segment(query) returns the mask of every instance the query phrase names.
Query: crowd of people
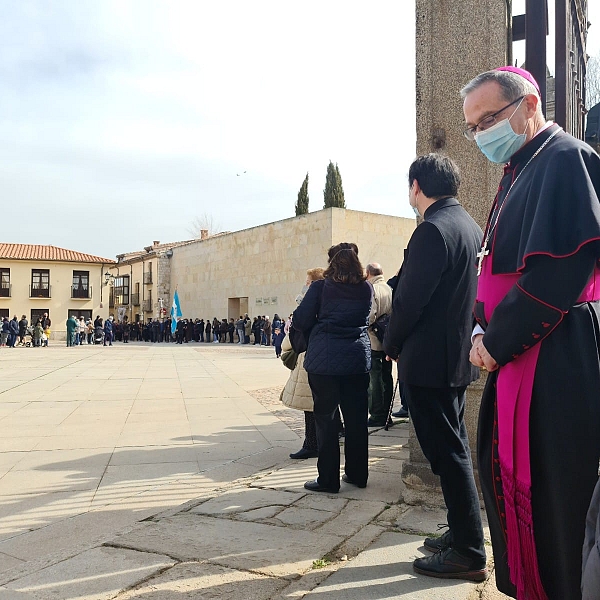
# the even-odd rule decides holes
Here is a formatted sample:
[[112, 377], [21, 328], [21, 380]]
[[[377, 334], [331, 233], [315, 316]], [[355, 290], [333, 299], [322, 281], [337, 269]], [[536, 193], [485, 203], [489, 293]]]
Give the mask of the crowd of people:
[[0, 329], [0, 346], [5, 347], [14, 348], [18, 346], [36, 346], [34, 347], [48, 346], [51, 333], [51, 321], [46, 312], [42, 316], [37, 318], [34, 324], [30, 324], [25, 315], [19, 320], [16, 314], [10, 321], [7, 317], [2, 318], [2, 323]]
[[[460, 182], [459, 170], [450, 158], [436, 153], [416, 158], [409, 170], [409, 203], [422, 221], [411, 236], [398, 274], [386, 283], [376, 262], [362, 268], [356, 243], [343, 243], [330, 247], [323, 277], [310, 277], [300, 295], [283, 348], [282, 361], [293, 370], [281, 398], [286, 405], [307, 412], [304, 446], [291, 458], [317, 457], [317, 476], [303, 485], [309, 491], [336, 494], [341, 488], [337, 418], [340, 411], [345, 429], [343, 483], [364, 488], [368, 481], [368, 425], [386, 425], [391, 362], [396, 362], [401, 389], [419, 444], [434, 474], [438, 475], [447, 510], [447, 530], [439, 537], [425, 538], [423, 546], [432, 554], [413, 560], [413, 571], [431, 577], [484, 581], [488, 574], [480, 505], [465, 422], [466, 389], [485, 369], [488, 373], [479, 416], [478, 443], [479, 476], [491, 534], [497, 588], [508, 596], [522, 600], [600, 600], [600, 207], [600, 157], [589, 147], [543, 117], [539, 88], [530, 73], [513, 66], [479, 74], [462, 91], [467, 140], [474, 141], [489, 160], [506, 166], [484, 233], [456, 199]], [[371, 334], [383, 330], [383, 336], [375, 344]]]
[[[112, 316], [104, 322], [104, 333], [108, 346], [114, 341], [125, 342], [176, 343], [180, 344], [192, 342], [203, 343], [229, 343], [261, 345], [279, 347], [285, 323], [276, 313], [271, 321], [269, 316], [259, 316], [252, 319], [246, 314], [238, 319], [228, 318], [198, 319], [178, 318], [173, 332], [172, 319], [149, 319], [145, 322], [138, 321], [130, 323], [126, 317], [121, 321], [116, 322]], [[91, 325], [92, 332], [99, 325], [103, 328], [102, 319], [98, 317], [92, 326], [89, 319], [86, 325]], [[73, 323], [74, 339], [78, 340], [78, 331]], [[80, 329], [84, 326], [80, 317], [79, 322]], [[76, 346], [78, 341], [73, 341]]]
[[[313, 410], [314, 436], [306, 426], [305, 446], [313, 449], [293, 458], [317, 455], [317, 477], [303, 485], [307, 490], [336, 494], [340, 488], [340, 459], [336, 439], [336, 413], [341, 410], [346, 430], [344, 483], [365, 488], [368, 478], [367, 413], [371, 407], [371, 424], [384, 413], [368, 395], [375, 371], [389, 384], [389, 368], [382, 361], [396, 361], [404, 399], [418, 440], [433, 472], [439, 476], [449, 523], [443, 536], [424, 539], [424, 547], [433, 554], [413, 560], [413, 570], [426, 576], [481, 581], [488, 575], [481, 514], [465, 421], [466, 390], [484, 368], [488, 373], [479, 415], [478, 444], [479, 475], [491, 534], [497, 589], [520, 600], [600, 600], [600, 342], [600, 157], [589, 147], [544, 118], [538, 85], [528, 71], [514, 67], [504, 67], [476, 76], [462, 91], [467, 136], [491, 162], [506, 165], [484, 233], [456, 200], [460, 181], [458, 169], [450, 158], [435, 153], [417, 158], [409, 168], [409, 203], [422, 221], [411, 237], [398, 275], [388, 282], [393, 289], [388, 324], [371, 319], [378, 298], [376, 269], [361, 270], [356, 244], [345, 243], [330, 247], [325, 278], [310, 282], [294, 313], [284, 363], [295, 368], [282, 397], [287, 405], [294, 406], [285, 393], [308, 392], [296, 370], [303, 367], [312, 399], [302, 410]], [[368, 323], [385, 328], [380, 351], [369, 339]]]
[[[309, 491], [336, 494], [341, 489], [339, 433], [345, 432], [343, 483], [365, 489], [369, 479], [368, 426], [389, 426], [393, 396], [392, 362], [397, 364], [402, 415], [409, 414], [418, 440], [434, 474], [438, 474], [447, 510], [448, 528], [442, 536], [424, 539], [424, 547], [432, 554], [413, 560], [413, 570], [426, 576], [481, 581], [488, 575], [482, 520], [465, 421], [466, 389], [485, 369], [488, 373], [479, 416], [478, 443], [479, 476], [492, 540], [496, 585], [501, 592], [519, 600], [600, 600], [600, 157], [588, 146], [569, 135], [542, 115], [540, 88], [527, 70], [504, 67], [478, 75], [462, 90], [465, 136], [492, 162], [506, 165], [484, 233], [456, 199], [460, 183], [458, 168], [450, 158], [436, 153], [418, 157], [409, 168], [409, 204], [423, 221], [413, 232], [397, 275], [386, 281], [380, 265], [373, 262], [362, 268], [357, 244], [343, 242], [328, 249], [326, 269], [310, 269], [290, 319], [241, 316], [237, 319], [178, 319], [173, 331], [171, 319], [134, 323], [70, 318], [67, 324], [68, 346], [95, 341], [99, 329], [105, 346], [118, 341], [232, 343], [272, 346], [292, 373], [282, 393], [283, 404], [305, 412], [305, 438], [302, 448], [289, 456], [294, 459], [317, 457], [316, 477], [303, 485]], [[13, 347], [24, 340], [31, 325], [16, 317], [2, 322], [1, 344]], [[32, 329], [32, 336], [40, 342], [51, 324], [46, 314]]]

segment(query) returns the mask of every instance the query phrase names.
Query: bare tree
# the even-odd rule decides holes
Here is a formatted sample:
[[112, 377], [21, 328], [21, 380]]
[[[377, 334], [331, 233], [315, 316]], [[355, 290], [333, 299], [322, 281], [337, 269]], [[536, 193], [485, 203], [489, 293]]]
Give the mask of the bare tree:
[[586, 84], [586, 107], [588, 110], [600, 102], [600, 51], [597, 56], [589, 58], [587, 63]]
[[221, 225], [214, 218], [212, 214], [211, 214], [205, 212], [200, 215], [195, 217], [191, 222], [187, 230], [192, 237], [199, 239], [203, 237], [202, 232], [206, 230], [208, 236], [217, 234], [222, 232]]

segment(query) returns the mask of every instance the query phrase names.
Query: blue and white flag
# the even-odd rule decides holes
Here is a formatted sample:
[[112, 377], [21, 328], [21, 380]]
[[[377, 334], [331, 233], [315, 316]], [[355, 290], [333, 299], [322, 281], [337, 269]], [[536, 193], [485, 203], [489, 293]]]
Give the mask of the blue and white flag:
[[171, 319], [171, 331], [174, 336], [177, 326], [177, 318], [183, 317], [181, 309], [177, 289], [174, 294], [173, 302], [170, 313]]

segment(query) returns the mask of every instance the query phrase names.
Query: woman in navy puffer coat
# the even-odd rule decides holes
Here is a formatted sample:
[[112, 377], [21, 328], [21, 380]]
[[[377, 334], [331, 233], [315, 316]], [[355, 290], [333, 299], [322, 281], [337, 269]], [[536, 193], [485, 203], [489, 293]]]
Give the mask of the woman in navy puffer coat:
[[345, 474], [342, 479], [347, 483], [362, 487], [366, 486], [368, 475], [368, 432], [367, 428], [369, 372], [371, 367], [371, 351], [367, 328], [373, 290], [367, 281], [358, 257], [358, 247], [351, 243], [343, 243], [331, 247], [328, 252], [329, 266], [324, 273], [325, 279], [312, 283], [300, 305], [293, 314], [293, 326], [308, 335], [308, 346], [304, 361], [314, 402], [314, 413], [319, 451], [317, 480], [305, 482], [305, 488], [314, 491], [338, 493], [340, 485], [340, 458], [336, 409], [340, 407], [345, 423]]

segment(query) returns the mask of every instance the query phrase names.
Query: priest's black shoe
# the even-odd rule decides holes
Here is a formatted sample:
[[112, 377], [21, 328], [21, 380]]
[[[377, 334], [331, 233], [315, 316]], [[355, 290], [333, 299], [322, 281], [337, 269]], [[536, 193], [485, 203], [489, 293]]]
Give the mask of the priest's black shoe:
[[449, 529], [445, 532], [439, 537], [429, 537], [424, 540], [424, 546], [428, 551], [433, 552], [438, 552], [443, 551], [451, 547], [452, 541], [452, 535]]
[[331, 493], [339, 493], [339, 488], [336, 489], [323, 486], [318, 482], [318, 478], [314, 480], [305, 482], [304, 488], [310, 491], [322, 492]]
[[475, 561], [464, 557], [457, 551], [452, 548], [451, 547], [430, 556], [416, 559], [413, 563], [413, 568], [415, 572], [423, 575], [440, 578], [461, 579], [478, 582], [484, 581], [487, 577], [488, 573], [485, 561]]
[[384, 427], [386, 423], [385, 420], [381, 420], [381, 421], [370, 418], [369, 418], [367, 422], [367, 426], [370, 427]]
[[311, 451], [304, 448], [301, 448], [298, 452], [294, 453], [292, 453], [288, 456], [292, 459], [306, 459], [311, 458], [318, 457], [318, 452], [316, 451]]
[[349, 484], [354, 485], [359, 488], [365, 488], [367, 484], [366, 482], [362, 483], [358, 483], [352, 480], [345, 474], [342, 475], [342, 480], [347, 483]]

